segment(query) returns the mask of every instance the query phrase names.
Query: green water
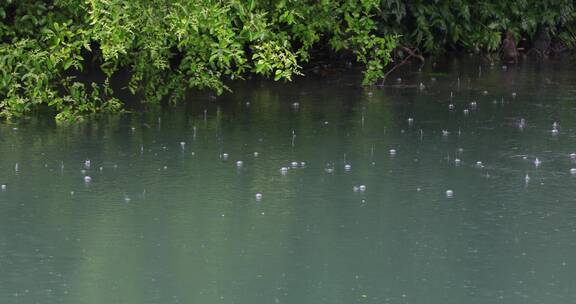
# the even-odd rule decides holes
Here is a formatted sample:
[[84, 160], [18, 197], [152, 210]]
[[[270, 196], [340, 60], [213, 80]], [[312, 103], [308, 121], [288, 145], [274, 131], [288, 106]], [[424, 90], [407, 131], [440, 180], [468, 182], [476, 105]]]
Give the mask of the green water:
[[526, 63], [505, 69], [473, 60], [446, 62], [418, 71], [416, 66], [400, 75], [402, 80], [391, 79], [387, 87], [366, 89], [357, 86], [361, 75], [311, 76], [290, 84], [249, 81], [232, 85], [235, 92], [215, 99], [201, 94], [182, 107], [102, 118], [70, 126], [56, 126], [50, 119], [38, 117], [15, 124], [0, 124], [0, 201], [0, 303], [226, 303], [245, 304], [268, 303], [425, 303], [429, 304], [490, 303], [572, 303], [576, 301], [576, 177], [569, 172], [576, 164], [569, 156], [576, 151], [576, 75], [566, 62]]

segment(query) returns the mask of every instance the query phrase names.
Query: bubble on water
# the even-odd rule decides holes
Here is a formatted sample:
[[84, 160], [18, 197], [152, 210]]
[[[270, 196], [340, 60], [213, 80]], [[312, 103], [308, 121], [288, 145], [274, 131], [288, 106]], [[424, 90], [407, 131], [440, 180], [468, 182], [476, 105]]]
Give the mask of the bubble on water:
[[576, 168], [572, 168], [571, 167], [570, 172], [572, 175], [576, 175]]
[[221, 159], [224, 160], [228, 160], [229, 156], [228, 153], [222, 153], [221, 155]]
[[255, 152], [253, 153], [254, 157], [258, 157], [259, 155], [259, 153], [257, 152]]
[[257, 193], [255, 194], [255, 198], [258, 202], [259, 201], [261, 200], [263, 196], [262, 193]]
[[442, 136], [447, 137], [448, 136], [450, 132], [447, 130], [442, 130]]
[[455, 105], [453, 104], [449, 104], [448, 106], [449, 110], [454, 110], [455, 109]]
[[469, 114], [469, 110], [468, 109], [464, 109], [463, 112], [464, 115], [468, 115]]
[[354, 192], [358, 192], [359, 191], [359, 187], [357, 186], [353, 186], [353, 190]]
[[7, 185], [6, 184], [2, 184], [1, 186], [0, 184], [0, 190], [2, 191], [6, 191], [7, 187]]
[[294, 161], [292, 162], [291, 163], [291, 167], [293, 168], [297, 168], [299, 164], [298, 162]]
[[395, 156], [397, 154], [397, 150], [395, 149], [391, 149], [390, 148], [389, 153], [391, 156]]
[[511, 97], [516, 97], [517, 95], [516, 91], [515, 93], [514, 91], [511, 95], [513, 96]]
[[291, 105], [292, 108], [294, 109], [298, 109], [300, 107], [300, 103], [298, 102], [293, 102]]
[[186, 144], [186, 142], [182, 141], [180, 143], [181, 148], [184, 149]]
[[304, 161], [300, 162], [300, 167], [305, 167], [306, 166], [306, 162], [302, 162]]
[[457, 158], [455, 158], [454, 162], [456, 166], [459, 166], [461, 163], [461, 159]]
[[86, 169], [89, 169], [91, 166], [91, 161], [89, 160], [85, 160], [84, 165]]
[[472, 108], [476, 108], [477, 106], [477, 102], [476, 101], [472, 101], [471, 103], [470, 101], [470, 107]]
[[576, 159], [576, 153], [572, 153], [569, 155], [571, 159]]
[[484, 95], [488, 95], [488, 91], [486, 90], [485, 90], [481, 93]]
[[483, 168], [484, 166], [482, 161], [478, 161], [477, 160], [476, 165], [478, 168]]
[[452, 190], [446, 190], [446, 197], [448, 198], [452, 198], [454, 195], [454, 191]]
[[412, 125], [414, 123], [414, 119], [412, 118], [408, 118], [407, 121], [409, 125]]
[[84, 176], [84, 182], [86, 183], [90, 183], [92, 180], [93, 179], [89, 176]]
[[243, 161], [240, 160], [236, 162], [236, 166], [238, 167], [242, 167], [243, 165]]
[[281, 174], [284, 175], [288, 173], [288, 168], [286, 167], [281, 167], [280, 170]]
[[129, 196], [125, 195], [124, 197], [124, 201], [127, 203], [131, 201], [131, 198]]
[[365, 185], [361, 185], [358, 187], [361, 192], [367, 191], [366, 190], [366, 186]]
[[350, 164], [346, 164], [344, 167], [345, 172], [346, 171], [350, 171], [352, 167], [351, 166]]

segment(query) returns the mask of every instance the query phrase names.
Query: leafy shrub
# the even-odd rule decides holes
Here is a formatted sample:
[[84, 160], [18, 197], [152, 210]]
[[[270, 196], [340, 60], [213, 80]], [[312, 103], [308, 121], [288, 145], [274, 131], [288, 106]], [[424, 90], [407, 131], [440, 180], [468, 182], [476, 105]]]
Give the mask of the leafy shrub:
[[[301, 65], [311, 59], [311, 51], [327, 44], [334, 53], [350, 53], [365, 67], [363, 84], [369, 85], [383, 78], [393, 50], [399, 45], [418, 48], [429, 54], [437, 54], [449, 49], [461, 49], [478, 52], [495, 52], [500, 45], [502, 32], [507, 29], [532, 38], [538, 26], [544, 26], [571, 46], [576, 40], [574, 25], [575, 13], [573, 1], [564, 0], [477, 1], [467, 0], [414, 0], [195, 0], [55, 0], [51, 1], [29, 0], [4, 0], [0, 5], [0, 115], [10, 118], [20, 116], [41, 106], [47, 106], [58, 112], [57, 119], [71, 119], [104, 111], [120, 111], [123, 103], [113, 97], [108, 80], [121, 70], [128, 70], [131, 76], [127, 87], [134, 94], [141, 94], [146, 102], [157, 103], [163, 100], [180, 101], [188, 88], [205, 88], [221, 93], [227, 89], [224, 79], [240, 79], [251, 73], [278, 80], [291, 80], [295, 75], [303, 75]], [[78, 75], [87, 65], [87, 59], [97, 64], [108, 78], [102, 83], [84, 84], [69, 75]]]

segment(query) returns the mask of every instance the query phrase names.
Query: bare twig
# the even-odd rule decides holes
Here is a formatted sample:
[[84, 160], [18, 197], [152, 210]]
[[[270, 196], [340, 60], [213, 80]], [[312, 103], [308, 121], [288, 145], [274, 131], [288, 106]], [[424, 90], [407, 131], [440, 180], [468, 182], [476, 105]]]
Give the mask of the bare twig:
[[412, 58], [416, 58], [420, 60], [423, 64], [425, 62], [424, 57], [418, 54], [413, 50], [409, 48], [404, 46], [400, 46], [400, 50], [401, 49], [407, 53], [408, 53], [408, 55], [403, 61], [398, 64], [394, 65], [391, 69], [386, 72], [382, 80], [382, 85], [383, 85], [386, 79], [390, 73], [391, 73], [399, 67], [405, 64]]

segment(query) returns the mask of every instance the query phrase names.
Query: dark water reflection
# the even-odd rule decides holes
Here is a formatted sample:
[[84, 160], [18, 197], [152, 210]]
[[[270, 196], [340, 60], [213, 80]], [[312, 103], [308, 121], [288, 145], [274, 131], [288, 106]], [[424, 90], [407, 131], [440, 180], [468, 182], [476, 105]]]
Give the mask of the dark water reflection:
[[[570, 303], [576, 301], [576, 179], [569, 171], [576, 166], [569, 153], [576, 152], [575, 74], [566, 62], [533, 63], [507, 69], [471, 60], [444, 63], [403, 74], [401, 83], [393, 79], [387, 87], [364, 90], [356, 86], [359, 75], [310, 77], [288, 85], [254, 81], [234, 85], [234, 93], [213, 100], [201, 94], [179, 108], [103, 118], [72, 126], [57, 126], [46, 118], [35, 118], [17, 125], [0, 124], [0, 183], [7, 186], [0, 194], [0, 303], [462, 303]], [[281, 167], [291, 167], [291, 161], [307, 163], [281, 175]], [[559, 135], [552, 134], [553, 122], [559, 123]], [[527, 123], [522, 130], [517, 125], [523, 117]], [[446, 190], [454, 191], [453, 198], [446, 198]], [[365, 184], [365, 192], [352, 190]], [[262, 193], [262, 201], [256, 201], [255, 194]]]

